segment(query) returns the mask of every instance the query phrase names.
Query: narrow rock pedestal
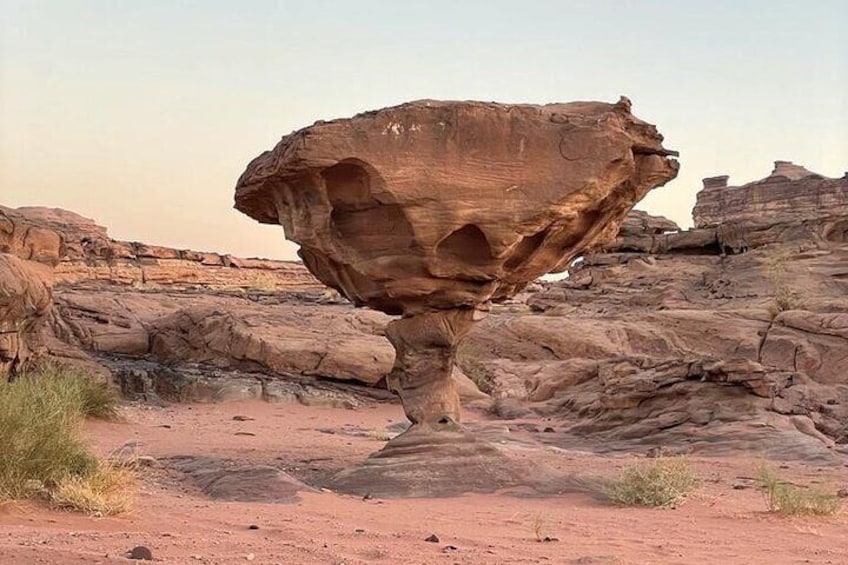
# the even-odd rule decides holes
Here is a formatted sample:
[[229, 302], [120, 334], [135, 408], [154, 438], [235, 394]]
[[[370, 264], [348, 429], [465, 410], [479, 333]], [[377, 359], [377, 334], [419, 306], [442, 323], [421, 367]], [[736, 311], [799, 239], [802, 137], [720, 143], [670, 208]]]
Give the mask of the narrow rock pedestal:
[[461, 419], [459, 397], [452, 378], [456, 349], [459, 342], [471, 329], [475, 320], [483, 318], [483, 313], [473, 309], [454, 309], [450, 310], [429, 312], [401, 318], [390, 322], [387, 329], [387, 336], [397, 352], [394, 367], [387, 377], [388, 388], [400, 395], [407, 417], [413, 425], [437, 429], [459, 423]]

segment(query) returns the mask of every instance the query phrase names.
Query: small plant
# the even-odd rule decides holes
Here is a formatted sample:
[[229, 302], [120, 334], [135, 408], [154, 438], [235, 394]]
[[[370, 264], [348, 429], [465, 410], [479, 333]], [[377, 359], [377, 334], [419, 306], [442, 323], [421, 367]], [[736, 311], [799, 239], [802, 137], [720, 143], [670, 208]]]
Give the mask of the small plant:
[[681, 457], [661, 457], [636, 464], [624, 470], [619, 477], [610, 481], [605, 485], [604, 492], [611, 501], [624, 506], [650, 506], [659, 507], [671, 505], [681, 500], [700, 483], [691, 469], [688, 460]]
[[391, 433], [385, 429], [377, 429], [370, 432], [370, 437], [377, 441], [381, 441], [385, 442], [389, 441], [392, 437]]
[[841, 506], [838, 496], [831, 494], [819, 489], [810, 487], [801, 487], [784, 481], [769, 467], [763, 463], [760, 468], [758, 477], [763, 493], [766, 505], [769, 512], [786, 515], [812, 515], [827, 516], [835, 514]]
[[480, 356], [474, 347], [464, 340], [458, 346], [455, 357], [455, 364], [477, 387], [481, 391], [488, 394], [492, 393], [493, 389], [489, 374], [485, 366], [480, 360]]
[[133, 500], [131, 488], [135, 478], [134, 473], [128, 468], [124, 466], [117, 466], [101, 463], [93, 473], [86, 475], [69, 475], [60, 481], [56, 486], [45, 493], [51, 503], [56, 507], [79, 511], [98, 516], [109, 516], [124, 513], [132, 507]]
[[55, 502], [54, 496], [60, 496], [64, 507], [73, 507], [86, 511], [98, 506], [94, 511], [102, 513], [111, 512], [110, 508], [120, 508], [118, 504], [99, 506], [93, 502], [77, 508], [72, 502], [77, 499], [70, 493], [88, 489], [91, 498], [98, 496], [111, 500], [113, 487], [125, 482], [111, 471], [104, 470], [84, 444], [81, 437], [81, 424], [86, 416], [112, 417], [116, 413], [118, 397], [82, 373], [55, 365], [47, 365], [35, 372], [24, 374], [13, 382], [0, 382], [0, 501], [28, 498], [41, 495]]
[[791, 287], [787, 282], [786, 268], [790, 257], [785, 253], [780, 253], [767, 259], [766, 263], [768, 272], [768, 277], [774, 288], [774, 316], [781, 312], [803, 308], [803, 301], [800, 295], [795, 291]]
[[79, 369], [71, 366], [48, 362], [40, 364], [29, 377], [42, 382], [52, 381], [57, 385], [74, 389], [79, 396], [81, 404], [81, 411], [84, 416], [99, 419], [112, 420], [117, 418], [120, 399], [117, 391], [104, 382], [88, 375]]
[[545, 537], [544, 534], [544, 527], [545, 523], [543, 515], [537, 513], [533, 517], [532, 526], [535, 537], [537, 541], [542, 542]]

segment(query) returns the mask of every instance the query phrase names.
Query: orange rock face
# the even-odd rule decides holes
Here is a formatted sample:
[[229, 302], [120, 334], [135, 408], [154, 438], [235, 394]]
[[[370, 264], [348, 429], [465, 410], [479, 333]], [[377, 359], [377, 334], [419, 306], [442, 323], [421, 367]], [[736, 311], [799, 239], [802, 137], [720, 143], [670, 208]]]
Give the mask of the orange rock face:
[[623, 216], [650, 190], [674, 178], [678, 169], [655, 127], [632, 116], [627, 98], [618, 103], [580, 102], [539, 106], [467, 102], [419, 101], [330, 122], [320, 122], [284, 137], [277, 146], [251, 162], [236, 187], [236, 208], [261, 222], [283, 224], [288, 238], [300, 244], [303, 262], [324, 283], [339, 290], [353, 302], [393, 314], [411, 314], [444, 309], [470, 307], [507, 298], [543, 273], [564, 269], [582, 249], [614, 235]]

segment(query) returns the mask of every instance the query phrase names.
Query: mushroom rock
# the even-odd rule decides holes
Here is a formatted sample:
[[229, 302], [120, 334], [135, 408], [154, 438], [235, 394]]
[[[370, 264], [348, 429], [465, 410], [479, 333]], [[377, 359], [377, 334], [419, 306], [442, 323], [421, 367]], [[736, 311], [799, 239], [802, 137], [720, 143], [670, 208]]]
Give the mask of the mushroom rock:
[[236, 185], [235, 208], [263, 223], [283, 225], [287, 238], [298, 243], [304, 264], [323, 283], [339, 291], [356, 304], [403, 317], [390, 323], [386, 332], [398, 355], [386, 383], [399, 394], [417, 437], [425, 437], [421, 430], [458, 432], [459, 402], [451, 376], [456, 346], [489, 303], [507, 299], [542, 274], [564, 270], [585, 248], [598, 246], [615, 235], [626, 213], [650, 190], [676, 177], [678, 166], [656, 128], [632, 115], [630, 101], [624, 97], [617, 103], [584, 102], [538, 105], [423, 100], [312, 125], [284, 137], [275, 148], [252, 160]]

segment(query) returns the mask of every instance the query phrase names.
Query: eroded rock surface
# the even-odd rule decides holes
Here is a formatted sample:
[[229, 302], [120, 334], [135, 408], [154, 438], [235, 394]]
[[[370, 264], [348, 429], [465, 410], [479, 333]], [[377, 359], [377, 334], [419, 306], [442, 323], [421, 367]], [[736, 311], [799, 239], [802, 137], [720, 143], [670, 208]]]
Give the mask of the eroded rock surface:
[[[833, 461], [848, 450], [848, 242], [837, 226], [848, 220], [838, 205], [846, 200], [830, 201], [808, 183], [827, 187], [828, 195], [845, 194], [848, 179], [824, 179], [818, 175], [797, 173], [795, 180], [779, 175], [783, 193], [799, 211], [798, 215], [776, 214], [769, 224], [770, 210], [788, 209], [776, 195], [766, 202], [760, 189], [775, 182], [774, 176], [742, 187], [708, 188], [699, 194], [697, 211], [716, 199], [736, 203], [722, 212], [733, 217], [718, 224], [679, 232], [665, 220], [634, 213], [605, 252], [587, 255], [568, 278], [528, 297], [529, 313], [511, 305], [510, 312], [493, 312], [467, 339], [460, 356], [464, 369], [476, 371], [478, 380], [489, 379], [489, 391], [497, 398], [523, 399], [535, 413], [561, 418], [568, 426], [552, 443], [624, 450], [660, 444], [707, 453], [750, 451], [777, 458]], [[728, 246], [721, 243], [730, 233], [742, 236], [746, 245]]]
[[306, 265], [319, 279], [356, 303], [394, 314], [467, 307], [506, 298], [543, 273], [564, 269], [580, 250], [613, 234], [629, 209], [651, 189], [672, 179], [678, 170], [655, 127], [634, 117], [625, 98], [617, 104], [581, 102], [540, 106], [466, 102], [419, 101], [339, 120], [318, 123], [284, 137], [275, 148], [252, 161], [236, 186], [236, 208], [262, 222], [284, 225], [287, 238], [297, 242]]
[[321, 285], [299, 263], [261, 259], [246, 259], [216, 253], [177, 249], [135, 242], [118, 241], [109, 237], [107, 229], [92, 220], [66, 210], [40, 207], [25, 207], [14, 209], [0, 207], [0, 250], [5, 248], [21, 257], [55, 264], [55, 284], [77, 286], [95, 283], [108, 283], [146, 288], [162, 287], [259, 290], [268, 291], [319, 289]]
[[24, 261], [13, 255], [0, 252], [0, 379], [13, 375], [26, 364], [40, 344], [42, 327], [51, 305], [49, 279], [43, 270], [29, 261]]
[[451, 376], [456, 347], [478, 316], [479, 307], [509, 298], [541, 274], [566, 267], [578, 252], [611, 236], [629, 209], [651, 189], [673, 179], [678, 170], [655, 127], [633, 117], [626, 97], [615, 104], [584, 102], [540, 106], [422, 100], [330, 122], [319, 122], [283, 138], [275, 148], [252, 161], [236, 185], [236, 208], [262, 222], [283, 224], [288, 238], [300, 244], [300, 254], [311, 273], [354, 303], [405, 317], [390, 324], [387, 335], [398, 353], [387, 383], [401, 396], [408, 419], [433, 431], [459, 422], [459, 399]]
[[52, 268], [58, 261], [63, 251], [59, 234], [26, 218], [11, 209], [0, 207], [0, 378], [8, 378], [24, 367], [41, 346], [43, 325], [51, 307]]

